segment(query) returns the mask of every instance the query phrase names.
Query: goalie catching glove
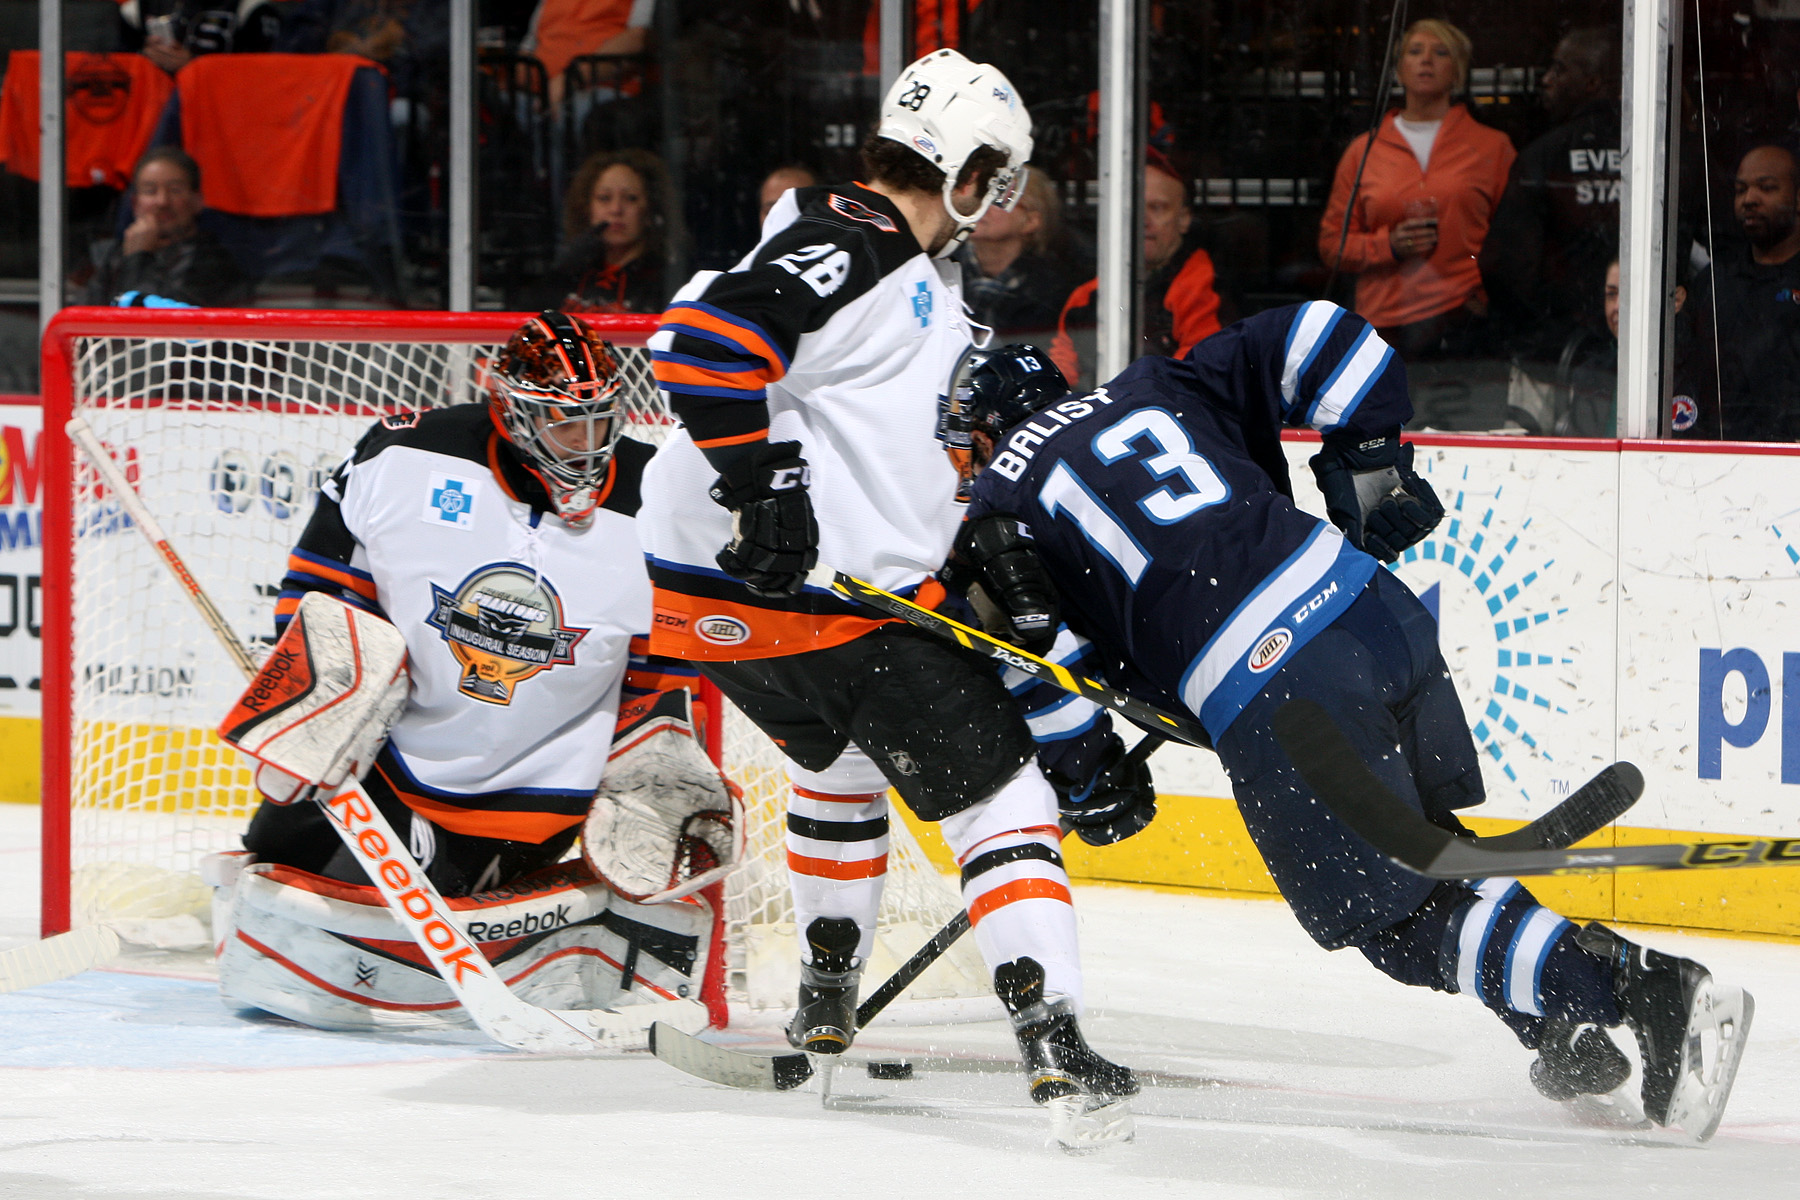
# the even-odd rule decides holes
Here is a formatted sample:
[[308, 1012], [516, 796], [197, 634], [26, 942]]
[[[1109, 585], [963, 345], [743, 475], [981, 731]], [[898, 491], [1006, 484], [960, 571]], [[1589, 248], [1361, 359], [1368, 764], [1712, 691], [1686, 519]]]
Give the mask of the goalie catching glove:
[[637, 903], [658, 903], [678, 899], [724, 877], [744, 856], [744, 838], [740, 794], [720, 773], [695, 740], [688, 691], [672, 690], [637, 699], [620, 708], [611, 756], [582, 832], [583, 856], [590, 867], [618, 894]]
[[1360, 441], [1341, 435], [1326, 435], [1322, 450], [1309, 461], [1325, 501], [1328, 516], [1352, 544], [1387, 564], [1396, 561], [1402, 551], [1420, 541], [1436, 527], [1446, 511], [1429, 484], [1413, 471], [1414, 448], [1401, 442], [1398, 431], [1385, 436]]
[[334, 792], [348, 779], [359, 779], [371, 765], [407, 701], [409, 687], [404, 636], [388, 621], [322, 593], [307, 593], [269, 656], [217, 730], [222, 738], [258, 761], [256, 785], [273, 803], [284, 804]]
[[947, 588], [967, 597], [986, 631], [1035, 654], [1045, 654], [1054, 642], [1060, 622], [1056, 592], [1038, 556], [1028, 529], [1011, 513], [991, 513], [965, 522], [955, 541], [951, 558], [940, 574]]

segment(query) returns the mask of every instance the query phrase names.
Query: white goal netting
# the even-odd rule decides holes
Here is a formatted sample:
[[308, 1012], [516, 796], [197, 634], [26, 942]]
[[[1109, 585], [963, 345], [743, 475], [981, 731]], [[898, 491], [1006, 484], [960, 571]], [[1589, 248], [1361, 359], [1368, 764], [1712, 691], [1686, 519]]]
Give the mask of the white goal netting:
[[[428, 314], [386, 314], [364, 329], [266, 341], [254, 332], [195, 327], [195, 337], [83, 336], [72, 341], [72, 407], [121, 461], [178, 553], [254, 654], [272, 640], [274, 602], [287, 555], [305, 524], [319, 485], [376, 417], [387, 413], [476, 400], [476, 365], [504, 339], [507, 322], [497, 316], [485, 342], [447, 342]], [[74, 925], [111, 921], [146, 942], [203, 944], [209, 894], [196, 873], [201, 857], [234, 848], [256, 802], [249, 772], [211, 730], [241, 690], [242, 679], [144, 539], [76, 453], [72, 480], [69, 753], [68, 795], [45, 797], [70, 811], [69, 894]], [[727, 882], [729, 998], [754, 1008], [791, 1006], [798, 971], [783, 841], [787, 781], [779, 752], [747, 719], [730, 709], [723, 714], [723, 766], [746, 792], [749, 859]], [[880, 939], [869, 977], [883, 978], [960, 909], [955, 882], [935, 870], [896, 813]], [[639, 330], [612, 332], [631, 382], [632, 436], [656, 442], [668, 430]], [[989, 990], [971, 939], [966, 939], [910, 989], [916, 999], [984, 995]]]

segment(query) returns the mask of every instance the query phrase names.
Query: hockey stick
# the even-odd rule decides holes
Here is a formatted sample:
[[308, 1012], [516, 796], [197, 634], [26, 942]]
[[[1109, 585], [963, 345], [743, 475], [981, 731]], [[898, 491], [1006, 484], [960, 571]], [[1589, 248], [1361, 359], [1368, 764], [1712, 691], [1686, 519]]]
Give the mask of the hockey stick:
[[[585, 1054], [599, 1048], [596, 1042], [551, 1012], [517, 998], [452, 916], [449, 907], [375, 804], [353, 780], [340, 794], [319, 800], [344, 845], [476, 1025], [497, 1042], [523, 1051]], [[187, 594], [206, 624], [247, 677], [255, 677], [256, 664], [169, 542], [143, 500], [85, 421], [75, 416], [64, 427], [72, 440], [79, 445]]]
[[1164, 711], [1094, 680], [1076, 674], [1055, 663], [1032, 654], [1005, 641], [820, 563], [807, 575], [807, 583], [882, 612], [990, 657], [1029, 675], [1122, 714], [1142, 726], [1202, 749], [1212, 749], [1209, 735], [1197, 720]]
[[[1109, 708], [1162, 735], [1204, 749], [1213, 749], [1208, 734], [1197, 721], [1160, 710], [994, 637], [820, 563], [808, 576], [808, 583], [889, 614], [939, 636], [975, 650], [1044, 681]], [[1601, 780], [1597, 778], [1555, 809], [1520, 830], [1480, 843], [1490, 848], [1510, 851], [1567, 846], [1605, 826], [1627, 809], [1641, 791], [1641, 776], [1636, 791], [1627, 797], [1615, 787], [1597, 788]]]
[[[650, 1051], [658, 1058], [687, 1073], [723, 1085], [741, 1089], [787, 1091], [799, 1086], [812, 1077], [813, 1069], [806, 1054], [797, 1052], [774, 1055], [762, 1055], [716, 1046], [659, 1021], [650, 1030]], [[858, 1006], [856, 1015], [857, 1029], [864, 1028], [971, 927], [967, 911], [960, 911], [902, 965], [892, 976]]]
[[[1309, 785], [1333, 811], [1381, 853], [1409, 869], [1432, 878], [1449, 879], [1661, 870], [1714, 869], [1760, 866], [1800, 866], [1800, 838], [1657, 844], [1607, 849], [1554, 849], [1496, 848], [1493, 839], [1458, 838], [1412, 810], [1374, 775], [1320, 705], [1297, 699], [1280, 708], [1274, 721], [1278, 739]], [[1619, 787], [1641, 792], [1641, 774], [1622, 762], [1608, 770], [1617, 773]]]
[[[757, 1055], [715, 1046], [659, 1022], [651, 1030], [650, 1048], [657, 1057], [686, 1072], [728, 1086], [758, 1090], [789, 1090], [805, 1082], [813, 1073], [806, 1054]], [[972, 927], [966, 910], [960, 911], [857, 1007], [857, 1029], [864, 1028]], [[1156, 734], [1147, 734], [1121, 761], [1128, 767], [1142, 762], [1168, 739]]]
[[59, 980], [105, 964], [120, 953], [119, 939], [112, 929], [104, 925], [96, 925], [60, 934], [0, 953], [0, 993], [12, 992]]

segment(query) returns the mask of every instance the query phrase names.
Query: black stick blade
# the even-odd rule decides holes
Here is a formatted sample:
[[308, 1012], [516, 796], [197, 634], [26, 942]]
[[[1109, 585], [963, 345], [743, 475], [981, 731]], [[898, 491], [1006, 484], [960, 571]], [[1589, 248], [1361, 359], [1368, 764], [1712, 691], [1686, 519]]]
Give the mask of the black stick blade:
[[1641, 772], [1631, 763], [1621, 761], [1608, 766], [1560, 804], [1537, 820], [1511, 833], [1477, 839], [1484, 849], [1510, 851], [1566, 848], [1612, 823], [1632, 806], [1643, 793], [1645, 784]]
[[1323, 707], [1308, 699], [1290, 700], [1277, 711], [1273, 722], [1277, 739], [1312, 791], [1346, 824], [1380, 853], [1408, 868], [1423, 873], [1454, 839], [1451, 833], [1433, 825], [1409, 807], [1376, 777]]

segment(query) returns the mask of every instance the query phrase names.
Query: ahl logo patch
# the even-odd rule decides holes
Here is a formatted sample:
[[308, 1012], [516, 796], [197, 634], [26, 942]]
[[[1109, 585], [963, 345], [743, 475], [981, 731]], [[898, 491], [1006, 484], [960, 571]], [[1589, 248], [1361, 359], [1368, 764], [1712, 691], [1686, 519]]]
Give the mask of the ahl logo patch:
[[840, 214], [853, 220], [868, 223], [886, 232], [897, 232], [897, 228], [893, 221], [883, 214], [851, 198], [832, 193], [828, 201], [829, 207]]
[[457, 690], [475, 700], [509, 706], [518, 686], [542, 671], [575, 662], [574, 649], [589, 630], [566, 626], [560, 597], [548, 579], [530, 568], [509, 562], [479, 567], [452, 592], [432, 583], [433, 611], [426, 622], [437, 629], [462, 671]]
[[464, 530], [473, 529], [475, 508], [482, 486], [479, 480], [454, 477], [442, 472], [433, 472], [427, 490], [427, 498], [420, 518], [432, 526], [448, 526]]
[[1277, 628], [1269, 633], [1252, 651], [1248, 659], [1248, 666], [1251, 671], [1261, 673], [1271, 668], [1293, 642], [1293, 635], [1286, 628]]
[[717, 645], [728, 646], [741, 644], [749, 639], [751, 631], [747, 624], [736, 618], [720, 613], [699, 618], [694, 625], [695, 632], [702, 640]]

